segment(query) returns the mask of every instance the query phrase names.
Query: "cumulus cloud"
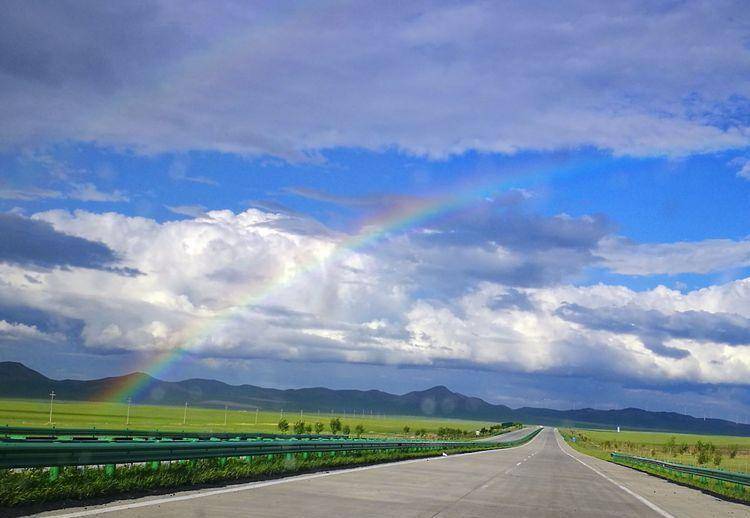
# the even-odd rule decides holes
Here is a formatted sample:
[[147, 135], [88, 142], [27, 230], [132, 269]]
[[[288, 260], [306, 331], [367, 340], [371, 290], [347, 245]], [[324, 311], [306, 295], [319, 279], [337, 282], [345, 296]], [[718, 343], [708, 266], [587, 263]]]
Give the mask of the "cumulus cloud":
[[[251, 209], [244, 212], [211, 211], [194, 218], [163, 222], [113, 213], [50, 211], [33, 216], [44, 229], [102, 246], [145, 274], [128, 278], [98, 269], [74, 268], [31, 272], [23, 263], [0, 264], [0, 321], [62, 336], [95, 354], [164, 352], [182, 347], [194, 356], [212, 359], [265, 359], [482, 369], [507, 372], [586, 376], [602, 380], [638, 380], [642, 382], [745, 383], [750, 373], [750, 278], [685, 293], [661, 287], [643, 291], [608, 285], [576, 286], [568, 281], [592, 261], [592, 251], [610, 226], [597, 218], [542, 217], [498, 211], [495, 222], [513, 221], [480, 244], [472, 228], [442, 245], [412, 234], [385, 236], [377, 248], [353, 250], [351, 235], [337, 233], [298, 216]], [[518, 271], [551, 269], [531, 284], [501, 270]], [[458, 230], [445, 221], [435, 223], [435, 231], [447, 233]], [[565, 250], [575, 251], [570, 264]], [[566, 263], [562, 269], [552, 258]], [[489, 224], [480, 218], [478, 227]]]
[[8, 322], [4, 320], [0, 320], [0, 340], [30, 340], [43, 341], [47, 342], [60, 340], [58, 337], [50, 336], [38, 330], [36, 327], [27, 325]]
[[[357, 3], [291, 6], [280, 3], [258, 9], [228, 2], [198, 2], [187, 8], [165, 1], [111, 5], [96, 2], [42, 3], [4, 1], [0, 18], [0, 88], [3, 92], [1, 140], [8, 145], [70, 140], [130, 147], [141, 152], [207, 149], [246, 154], [266, 154], [293, 160], [317, 158], [319, 151], [344, 145], [378, 150], [388, 146], [436, 158], [469, 150], [509, 153], [524, 149], [543, 150], [591, 146], [631, 155], [680, 155], [748, 146], [747, 124], [726, 115], [750, 95], [750, 51], [746, 44], [747, 11], [742, 2], [688, 3], [648, 6], [638, 2], [606, 4], [573, 3], [562, 6], [424, 1], [394, 5]], [[184, 180], [204, 182], [203, 176], [183, 175]]]

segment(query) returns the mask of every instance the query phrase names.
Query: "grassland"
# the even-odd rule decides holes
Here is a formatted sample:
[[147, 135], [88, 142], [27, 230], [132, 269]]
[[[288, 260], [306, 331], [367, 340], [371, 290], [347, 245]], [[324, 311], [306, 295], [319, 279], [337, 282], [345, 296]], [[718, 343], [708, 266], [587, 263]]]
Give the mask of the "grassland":
[[[750, 438], [745, 437], [647, 432], [626, 431], [622, 432], [598, 430], [568, 429], [559, 429], [568, 444], [582, 453], [611, 462], [611, 453], [616, 451], [629, 454], [683, 464], [737, 472], [750, 473]], [[750, 491], [742, 487], [709, 479], [702, 480], [696, 477], [685, 477], [677, 473], [660, 471], [646, 466], [638, 466], [637, 469], [682, 484], [699, 488], [715, 494], [750, 503]]]
[[[611, 452], [615, 451], [673, 462], [750, 473], [750, 437], [647, 432], [625, 431], [620, 432], [599, 430], [568, 429], [560, 431], [568, 438], [576, 437], [575, 447], [585, 453], [598, 457], [608, 459]], [[706, 450], [705, 454], [700, 458], [700, 449]], [[708, 447], [702, 447], [698, 445], [704, 445], [712, 445]]]
[[[278, 433], [278, 423], [282, 415], [280, 411], [262, 411], [240, 410], [230, 408], [226, 413], [226, 425], [224, 409], [188, 407], [184, 425], [185, 408], [173, 406], [131, 405], [129, 423], [126, 427], [127, 405], [122, 403], [54, 401], [53, 410], [53, 425], [59, 428], [133, 429], [138, 430], [220, 432], [255, 432]], [[458, 428], [471, 431], [493, 424], [488, 422], [403, 416], [390, 416], [382, 417], [333, 414], [353, 430], [359, 424], [363, 425], [366, 436], [404, 436], [404, 426], [409, 426], [411, 431], [422, 429], [433, 435], [440, 427]], [[0, 426], [31, 427], [49, 428], [49, 401], [13, 399], [0, 399]], [[309, 424], [320, 422], [326, 425], [325, 433], [332, 415], [328, 413], [286, 412], [282, 416], [289, 421], [290, 425], [299, 420]]]

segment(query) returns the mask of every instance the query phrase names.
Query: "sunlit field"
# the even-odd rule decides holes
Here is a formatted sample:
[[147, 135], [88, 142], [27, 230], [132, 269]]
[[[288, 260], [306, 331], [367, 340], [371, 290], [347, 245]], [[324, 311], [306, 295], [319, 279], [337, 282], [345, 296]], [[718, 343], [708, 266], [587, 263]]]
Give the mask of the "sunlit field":
[[[99, 402], [69, 402], [54, 400], [52, 424], [59, 428], [86, 428], [210, 432], [254, 432], [279, 433], [278, 424], [283, 414], [279, 411], [259, 411], [229, 408], [226, 412], [222, 409], [191, 407], [175, 406], [131, 405], [129, 421], [127, 415], [127, 404]], [[416, 430], [423, 429], [432, 434], [442, 427], [459, 428], [471, 431], [495, 424], [485, 421], [455, 420], [405, 416], [356, 416], [340, 413], [293, 412], [285, 411], [283, 416], [292, 426], [297, 420], [313, 425], [318, 421], [325, 425], [324, 433], [329, 433], [328, 422], [333, 417], [339, 417], [344, 425], [349, 425], [353, 431], [359, 423], [364, 427], [366, 435], [375, 436], [409, 435]], [[49, 428], [50, 402], [41, 400], [0, 399], [0, 426]], [[409, 434], [404, 433], [404, 426], [411, 428]]]
[[[579, 429], [561, 429], [560, 431], [577, 450], [602, 458], [608, 458], [611, 452], [616, 451], [633, 455], [686, 464], [742, 472], [750, 472], [750, 437], [649, 432], [625, 431], [618, 432], [614, 431]], [[571, 437], [577, 438], [574, 444], [570, 442]]]

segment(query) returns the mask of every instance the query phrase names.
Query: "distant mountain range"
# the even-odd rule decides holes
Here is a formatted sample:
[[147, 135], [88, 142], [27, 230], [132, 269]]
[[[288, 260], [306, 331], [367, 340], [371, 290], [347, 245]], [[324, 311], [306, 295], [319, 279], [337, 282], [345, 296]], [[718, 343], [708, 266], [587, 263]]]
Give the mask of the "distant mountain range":
[[193, 406], [222, 407], [227, 404], [237, 407], [295, 411], [302, 409], [309, 412], [356, 413], [423, 416], [498, 421], [516, 421], [546, 425], [609, 428], [619, 427], [630, 429], [750, 436], [750, 426], [719, 419], [703, 419], [672, 412], [652, 412], [635, 408], [612, 410], [581, 409], [573, 410], [560, 410], [526, 407], [515, 409], [502, 405], [491, 404], [479, 398], [456, 393], [443, 386], [396, 395], [377, 390], [334, 390], [320, 387], [312, 388], [280, 390], [248, 385], [230, 385], [216, 380], [192, 379], [175, 382], [163, 381], [142, 373], [92, 380], [53, 380], [17, 362], [0, 362], [0, 397], [45, 399], [53, 389], [59, 400], [95, 400], [103, 394], [116, 393], [118, 387], [138, 385], [148, 388], [136, 397], [135, 403], [181, 405], [187, 401]]

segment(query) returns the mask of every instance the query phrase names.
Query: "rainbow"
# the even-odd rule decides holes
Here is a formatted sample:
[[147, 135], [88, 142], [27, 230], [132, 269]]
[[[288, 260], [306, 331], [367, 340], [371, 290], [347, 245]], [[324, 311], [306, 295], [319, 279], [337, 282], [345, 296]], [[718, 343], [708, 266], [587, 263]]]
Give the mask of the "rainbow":
[[[457, 210], [480, 198], [492, 197], [501, 191], [513, 188], [515, 179], [523, 178], [525, 182], [544, 179], [554, 172], [557, 175], [573, 171], [575, 167], [562, 168], [558, 166], [551, 170], [536, 171], [531, 174], [525, 173], [507, 174], [500, 182], [496, 178], [488, 180], [481, 179], [439, 194], [414, 201], [407, 205], [398, 206], [362, 224], [359, 232], [339, 242], [332, 252], [323, 258], [314, 258], [300, 265], [293, 273], [280, 275], [254, 287], [250, 292], [242, 295], [231, 305], [206, 321], [201, 319], [184, 333], [188, 338], [184, 346], [167, 351], [153, 358], [139, 369], [156, 377], [189, 353], [192, 348], [202, 343], [243, 308], [261, 303], [277, 292], [292, 285], [305, 275], [343, 258], [349, 253], [364, 249], [395, 233], [403, 232], [431, 219]], [[129, 397], [136, 397], [148, 388], [148, 380], [141, 376], [124, 377], [122, 383], [111, 386], [107, 391], [96, 397], [97, 400], [122, 401]]]

